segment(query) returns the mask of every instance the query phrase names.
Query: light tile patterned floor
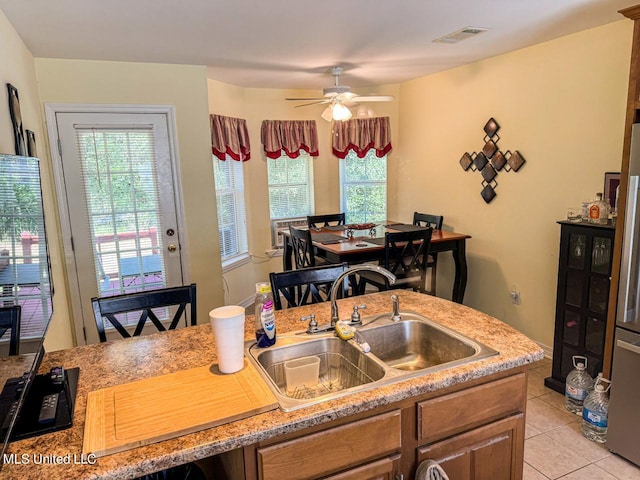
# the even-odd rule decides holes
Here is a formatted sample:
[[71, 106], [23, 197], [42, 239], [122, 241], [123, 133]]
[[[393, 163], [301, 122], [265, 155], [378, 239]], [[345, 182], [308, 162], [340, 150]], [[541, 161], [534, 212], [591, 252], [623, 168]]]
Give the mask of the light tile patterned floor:
[[544, 386], [544, 378], [551, 375], [551, 360], [545, 359], [531, 370], [529, 378], [524, 457], [525, 462], [523, 480], [640, 480], [640, 468], [607, 450], [605, 446], [590, 441], [583, 437], [580, 430], [580, 417], [570, 413], [564, 408], [564, 396]]

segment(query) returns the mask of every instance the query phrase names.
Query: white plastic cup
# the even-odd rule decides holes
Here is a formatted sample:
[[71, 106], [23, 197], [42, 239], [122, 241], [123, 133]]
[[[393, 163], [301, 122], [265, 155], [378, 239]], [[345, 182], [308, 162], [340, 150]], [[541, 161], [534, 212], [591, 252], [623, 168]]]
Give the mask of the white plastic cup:
[[209, 315], [214, 337], [217, 354], [219, 371], [223, 373], [234, 373], [240, 371], [244, 366], [244, 334], [245, 308], [241, 306], [230, 305], [216, 308], [210, 311]]

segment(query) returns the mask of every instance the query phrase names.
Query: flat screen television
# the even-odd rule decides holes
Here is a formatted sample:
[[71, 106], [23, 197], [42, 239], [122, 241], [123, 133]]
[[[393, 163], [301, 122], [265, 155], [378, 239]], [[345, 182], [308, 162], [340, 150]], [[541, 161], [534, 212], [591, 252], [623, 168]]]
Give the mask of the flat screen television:
[[9, 440], [29, 435], [25, 432], [26, 424], [32, 423], [33, 409], [39, 410], [40, 394], [37, 390], [42, 390], [44, 380], [37, 373], [44, 354], [44, 338], [51, 318], [53, 288], [51, 280], [49, 258], [46, 237], [40, 174], [40, 163], [37, 158], [0, 154], [0, 307], [21, 306], [18, 349], [17, 355], [9, 355], [10, 335], [7, 328], [0, 328], [0, 440], [2, 447], [0, 458], [1, 467]]

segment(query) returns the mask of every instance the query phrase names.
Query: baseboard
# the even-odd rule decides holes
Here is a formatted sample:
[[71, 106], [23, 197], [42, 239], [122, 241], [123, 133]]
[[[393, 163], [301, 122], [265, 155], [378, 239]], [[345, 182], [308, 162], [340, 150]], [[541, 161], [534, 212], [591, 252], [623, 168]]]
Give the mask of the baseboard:
[[553, 357], [553, 351], [552, 347], [550, 347], [539, 342], [534, 342], [536, 343], [543, 349], [545, 358], [552, 359]]
[[241, 307], [247, 308], [251, 306], [254, 302], [255, 300], [255, 296], [250, 296], [241, 301], [238, 305], [243, 306]]

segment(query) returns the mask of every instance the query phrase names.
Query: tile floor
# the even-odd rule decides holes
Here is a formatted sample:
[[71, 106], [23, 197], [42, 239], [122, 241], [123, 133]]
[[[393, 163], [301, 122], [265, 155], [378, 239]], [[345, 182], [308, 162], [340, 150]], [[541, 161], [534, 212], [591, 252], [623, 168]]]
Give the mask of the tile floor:
[[545, 359], [530, 371], [526, 420], [524, 461], [525, 459], [523, 480], [547, 480], [552, 479], [575, 480], [640, 480], [640, 468], [607, 450], [605, 446], [590, 441], [583, 437], [580, 430], [580, 417], [570, 413], [564, 408], [564, 396], [544, 386], [544, 378], [551, 375], [551, 360]]

